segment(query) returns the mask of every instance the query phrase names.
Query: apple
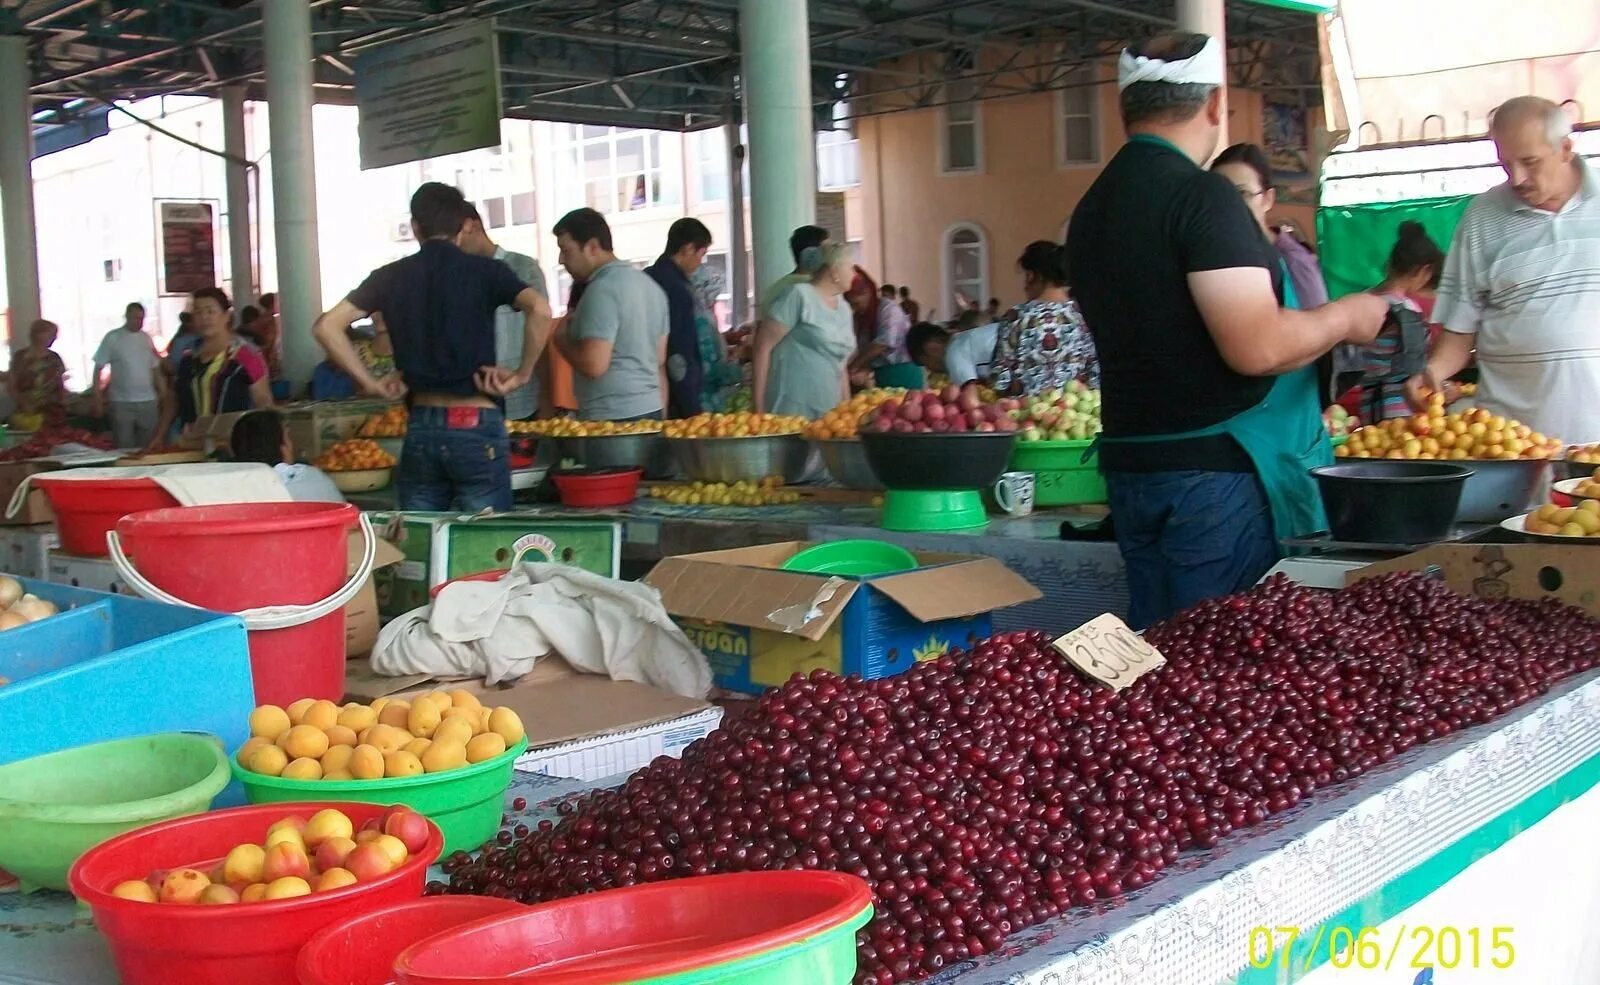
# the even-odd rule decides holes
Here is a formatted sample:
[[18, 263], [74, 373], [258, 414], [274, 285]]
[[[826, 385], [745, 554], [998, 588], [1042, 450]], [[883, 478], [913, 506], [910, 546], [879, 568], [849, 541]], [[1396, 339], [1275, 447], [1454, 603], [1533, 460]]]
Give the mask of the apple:
[[946, 416], [946, 409], [943, 404], [935, 403], [925, 404], [923, 414], [930, 423], [937, 422], [942, 422]]
[[954, 404], [959, 400], [963, 392], [961, 387], [953, 383], [944, 387], [938, 394], [939, 399], [944, 403], [949, 404]]
[[924, 415], [924, 407], [922, 403], [917, 401], [908, 401], [901, 408], [899, 414], [902, 419], [909, 422], [915, 422], [921, 420]]

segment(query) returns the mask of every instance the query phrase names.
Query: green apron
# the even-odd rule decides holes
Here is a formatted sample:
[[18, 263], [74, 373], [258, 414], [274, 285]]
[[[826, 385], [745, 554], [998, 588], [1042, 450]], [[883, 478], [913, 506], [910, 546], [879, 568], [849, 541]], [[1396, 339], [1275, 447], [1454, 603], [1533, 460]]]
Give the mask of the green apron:
[[[1334, 463], [1333, 449], [1323, 421], [1316, 368], [1314, 364], [1278, 376], [1265, 397], [1256, 405], [1218, 424], [1181, 433], [1113, 438], [1100, 436], [1106, 443], [1150, 443], [1225, 435], [1234, 439], [1252, 460], [1268, 498], [1278, 541], [1311, 535], [1329, 529], [1320, 493], [1309, 469]], [[1297, 307], [1298, 300], [1285, 270], [1285, 307]], [[1130, 138], [1167, 145], [1166, 141], [1140, 134]]]

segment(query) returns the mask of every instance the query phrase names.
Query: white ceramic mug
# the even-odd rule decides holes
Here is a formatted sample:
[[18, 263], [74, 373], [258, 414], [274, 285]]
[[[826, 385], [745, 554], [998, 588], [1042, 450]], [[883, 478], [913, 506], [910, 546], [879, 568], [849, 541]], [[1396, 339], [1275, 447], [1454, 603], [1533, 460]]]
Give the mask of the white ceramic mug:
[[997, 503], [1003, 511], [1014, 517], [1024, 517], [1030, 515], [1033, 510], [1035, 498], [1035, 476], [1032, 472], [1012, 471], [1001, 475], [994, 485], [993, 494]]

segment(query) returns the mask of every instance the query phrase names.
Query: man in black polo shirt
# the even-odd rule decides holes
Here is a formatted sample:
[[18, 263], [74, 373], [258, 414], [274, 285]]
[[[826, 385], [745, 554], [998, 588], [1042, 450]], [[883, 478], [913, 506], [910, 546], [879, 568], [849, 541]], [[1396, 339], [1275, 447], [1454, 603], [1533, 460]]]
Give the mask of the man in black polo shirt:
[[[431, 181], [420, 186], [411, 199], [412, 228], [420, 245], [416, 253], [373, 271], [356, 290], [317, 320], [313, 333], [333, 361], [366, 393], [397, 399], [408, 396], [410, 419], [397, 475], [399, 507], [404, 510], [476, 512], [483, 509], [509, 510], [512, 502], [508, 441], [503, 412], [505, 395], [528, 383], [549, 334], [549, 309], [544, 297], [524, 284], [504, 262], [463, 252], [455, 242], [467, 216], [467, 204], [459, 189]], [[381, 379], [373, 377], [345, 335], [351, 323], [373, 312], [381, 313], [390, 332], [397, 374]], [[514, 371], [496, 366], [495, 311], [502, 306], [513, 306], [524, 315], [524, 341], [520, 366]]]
[[1373, 295], [1357, 295], [1309, 312], [1282, 310], [1278, 293], [1279, 263], [1232, 184], [1202, 167], [1215, 153], [1221, 132], [1224, 63], [1221, 45], [1202, 34], [1155, 37], [1123, 53], [1118, 73], [1122, 113], [1130, 138], [1082, 198], [1069, 224], [1068, 257], [1075, 298], [1094, 336], [1102, 371], [1104, 433], [1099, 451], [1131, 595], [1130, 622], [1139, 628], [1204, 599], [1249, 587], [1280, 557], [1278, 540], [1325, 529], [1319, 495], [1306, 469], [1331, 462], [1312, 362], [1339, 342], [1369, 343], [1380, 327], [1388, 306]]
[[667, 379], [667, 418], [687, 418], [700, 414], [703, 370], [700, 356], [694, 297], [689, 280], [703, 264], [712, 241], [710, 230], [696, 218], [686, 217], [675, 221], [669, 228], [665, 248], [658, 260], [644, 271], [666, 292], [669, 326], [666, 369]]

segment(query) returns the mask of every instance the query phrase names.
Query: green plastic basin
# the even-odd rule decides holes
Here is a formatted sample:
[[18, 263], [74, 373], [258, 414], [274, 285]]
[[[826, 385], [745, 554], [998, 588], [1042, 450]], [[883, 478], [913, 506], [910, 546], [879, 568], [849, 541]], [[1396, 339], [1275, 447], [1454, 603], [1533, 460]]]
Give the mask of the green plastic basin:
[[118, 834], [159, 821], [204, 812], [229, 782], [229, 764], [221, 742], [212, 736], [189, 733], [169, 733], [115, 740], [73, 748], [0, 766], [0, 866], [18, 877], [25, 892], [41, 888], [66, 890], [69, 868], [85, 851]]
[[919, 562], [911, 552], [898, 545], [871, 539], [847, 539], [833, 542], [817, 544], [797, 552], [780, 566], [784, 570], [820, 574], [861, 577], [910, 571], [918, 568]]
[[845, 923], [809, 938], [747, 958], [702, 969], [647, 980], [643, 985], [848, 985], [854, 978], [858, 964], [856, 932], [872, 918], [874, 908], [870, 905]]
[[439, 826], [444, 836], [444, 853], [480, 848], [497, 834], [516, 758], [528, 747], [526, 737], [498, 757], [451, 771], [371, 780], [313, 780], [291, 779], [252, 772], [233, 762], [233, 775], [239, 780], [250, 803], [332, 800], [390, 805], [403, 804], [427, 816]]
[[905, 532], [931, 532], [976, 529], [987, 525], [988, 518], [979, 490], [919, 490], [891, 489], [885, 492], [881, 523], [884, 529]]
[[1018, 441], [1012, 450], [1009, 468], [1014, 471], [1032, 472], [1035, 476], [1035, 503], [1039, 506], [1062, 506], [1105, 503], [1108, 498], [1105, 480], [1098, 470], [1097, 452], [1090, 452], [1094, 439], [1075, 440]]

